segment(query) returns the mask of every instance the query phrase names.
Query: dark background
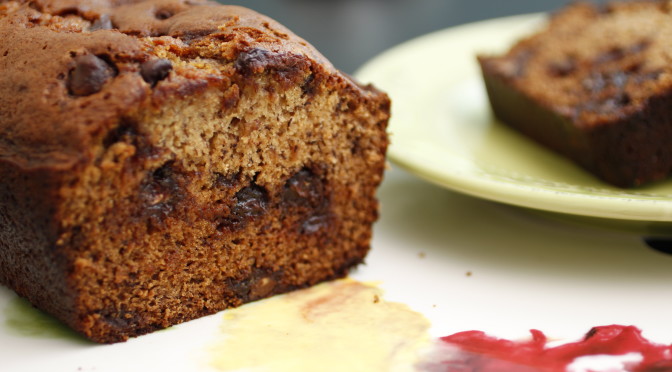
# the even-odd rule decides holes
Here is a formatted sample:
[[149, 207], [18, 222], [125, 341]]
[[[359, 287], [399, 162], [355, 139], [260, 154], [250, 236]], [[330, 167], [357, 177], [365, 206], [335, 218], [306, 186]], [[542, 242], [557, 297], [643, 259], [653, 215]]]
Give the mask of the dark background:
[[[364, 63], [381, 52], [399, 43], [430, 32], [465, 23], [516, 14], [553, 11], [567, 4], [569, 0], [360, 0], [218, 0], [223, 3], [240, 5], [253, 9], [278, 21], [311, 43], [337, 67], [348, 73], [352, 73]], [[592, 0], [597, 3], [605, 1]]]

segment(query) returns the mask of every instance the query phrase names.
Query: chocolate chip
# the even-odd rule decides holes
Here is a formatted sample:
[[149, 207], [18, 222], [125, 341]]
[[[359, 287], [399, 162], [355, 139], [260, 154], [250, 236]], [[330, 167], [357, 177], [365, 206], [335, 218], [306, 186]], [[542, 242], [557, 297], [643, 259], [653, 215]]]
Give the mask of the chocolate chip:
[[169, 60], [165, 59], [154, 59], [146, 62], [141, 65], [141, 75], [144, 80], [151, 85], [154, 86], [160, 81], [166, 78], [171, 70], [173, 69], [172, 64]]
[[173, 16], [174, 14], [171, 10], [165, 9], [159, 9], [155, 14], [155, 18], [159, 20], [164, 20], [169, 18]]
[[62, 17], [73, 16], [77, 16], [82, 17], [82, 11], [77, 7], [76, 6], [72, 7], [67, 7], [66, 5], [66, 7], [59, 9], [56, 10], [51, 14]]
[[281, 195], [284, 216], [296, 221], [297, 230], [302, 234], [313, 234], [322, 230], [330, 224], [332, 218], [329, 210], [330, 200], [325, 194], [325, 181], [316, 174], [310, 168], [303, 168], [286, 181]]
[[264, 49], [254, 48], [240, 53], [234, 62], [234, 66], [239, 73], [246, 77], [268, 72], [276, 74], [277, 81], [281, 86], [286, 87], [304, 83], [309, 72], [310, 74], [309, 63], [305, 58], [297, 54], [289, 53], [272, 52]]
[[313, 172], [306, 168], [304, 168], [288, 179], [284, 186], [283, 191], [282, 198], [285, 203], [294, 206], [315, 206], [320, 203], [323, 195], [323, 186], [321, 181]]
[[240, 53], [235, 61], [234, 66], [238, 71], [245, 75], [260, 73], [269, 65], [273, 63], [274, 56], [269, 51], [264, 49], [256, 48]]
[[140, 197], [144, 207], [142, 212], [145, 218], [148, 218], [148, 226], [150, 230], [157, 226], [162, 226], [164, 219], [174, 211], [177, 205], [182, 198], [182, 193], [172, 161], [168, 162], [148, 175], [142, 183], [140, 191]]
[[93, 22], [89, 29], [89, 31], [105, 30], [109, 30], [114, 28], [110, 17], [108, 14], [102, 14], [97, 20]]
[[617, 46], [611, 48], [597, 57], [594, 62], [596, 64], [602, 64], [614, 62], [619, 61], [627, 57], [631, 57], [641, 53], [649, 47], [650, 43], [647, 39], [642, 41], [631, 45], [627, 47], [623, 47]]
[[256, 268], [252, 268], [245, 278], [241, 280], [233, 278], [226, 280], [227, 289], [231, 291], [233, 295], [237, 297], [244, 302], [246, 302], [262, 298], [274, 293], [280, 292], [287, 289], [280, 285], [280, 280], [283, 274], [279, 271], [271, 271], [266, 269]]
[[553, 62], [549, 64], [548, 69], [550, 75], [556, 77], [564, 77], [568, 76], [577, 69], [576, 61], [572, 58], [568, 58], [563, 60]]
[[130, 143], [136, 145], [137, 143], [136, 139], [139, 135], [136, 125], [132, 122], [122, 119], [117, 127], [111, 130], [103, 139], [103, 147], [108, 148], [116, 143], [123, 142]]
[[632, 103], [632, 99], [628, 93], [624, 92], [622, 92], [613, 98], [617, 106], [626, 106]]
[[110, 326], [116, 329], [124, 330], [136, 328], [142, 323], [141, 316], [137, 313], [133, 311], [127, 311], [123, 310], [119, 311], [112, 309], [106, 310], [105, 313], [101, 315], [101, 320], [106, 323]]
[[617, 61], [623, 59], [626, 55], [625, 49], [618, 47], [614, 47], [599, 55], [595, 60], [594, 64], [602, 64]]
[[315, 96], [318, 85], [315, 81], [315, 76], [314, 74], [310, 74], [305, 80], [302, 85], [301, 88], [304, 95], [309, 96]]
[[87, 96], [99, 92], [107, 81], [116, 75], [115, 69], [103, 59], [93, 55], [84, 55], [75, 57], [75, 65], [74, 69], [70, 71], [67, 84], [69, 93], [76, 96]]
[[234, 197], [234, 204], [230, 211], [229, 215], [218, 220], [217, 230], [231, 230], [244, 228], [250, 220], [263, 215], [266, 211], [268, 200], [268, 192], [263, 188], [253, 183], [251, 185], [244, 188], [236, 193]]
[[235, 195], [236, 203], [231, 212], [238, 218], [248, 218], [261, 216], [265, 211], [268, 197], [265, 189], [257, 185], [251, 185], [241, 190]]
[[205, 28], [207, 29], [185, 30], [178, 30], [169, 34], [172, 36], [180, 39], [184, 42], [188, 44], [194, 41], [202, 38], [212, 34], [219, 30], [216, 28]]

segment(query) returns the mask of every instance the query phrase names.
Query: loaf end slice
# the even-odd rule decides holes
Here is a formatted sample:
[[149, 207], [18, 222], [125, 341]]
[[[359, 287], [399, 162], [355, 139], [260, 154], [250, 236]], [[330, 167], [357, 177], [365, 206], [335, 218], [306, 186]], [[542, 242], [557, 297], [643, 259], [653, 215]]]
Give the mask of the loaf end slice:
[[269, 18], [243, 8], [196, 1], [162, 0], [137, 2], [44, 0], [3, 2], [0, 9], [0, 167], [0, 281], [90, 339], [102, 343], [116, 342], [252, 301], [343, 276], [364, 259], [370, 245], [372, 225], [379, 213], [375, 193], [384, 172], [390, 102], [386, 95], [369, 86], [361, 86], [337, 70], [303, 40]]
[[545, 29], [517, 43], [504, 55], [478, 57], [494, 115], [506, 124], [570, 159], [607, 183], [621, 187], [634, 187], [667, 178], [672, 168], [672, 154], [669, 144], [672, 139], [672, 112], [668, 103], [672, 98], [672, 78], [669, 60], [670, 44], [667, 35], [671, 27], [672, 16], [667, 2], [659, 1], [613, 2], [600, 7], [583, 3], [575, 3], [553, 15]]

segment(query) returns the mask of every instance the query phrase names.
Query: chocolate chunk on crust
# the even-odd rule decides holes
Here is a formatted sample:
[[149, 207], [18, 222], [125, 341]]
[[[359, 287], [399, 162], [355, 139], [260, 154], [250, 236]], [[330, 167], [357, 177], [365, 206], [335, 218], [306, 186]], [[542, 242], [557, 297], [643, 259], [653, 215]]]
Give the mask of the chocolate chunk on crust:
[[172, 69], [172, 64], [169, 60], [163, 59], [154, 59], [141, 64], [141, 75], [146, 82], [153, 86], [157, 84], [160, 81], [166, 78]]
[[68, 81], [68, 89], [71, 94], [77, 96], [87, 96], [99, 92], [107, 81], [115, 76], [115, 69], [102, 58], [92, 55], [83, 55], [75, 57], [74, 61], [75, 65], [69, 74]]

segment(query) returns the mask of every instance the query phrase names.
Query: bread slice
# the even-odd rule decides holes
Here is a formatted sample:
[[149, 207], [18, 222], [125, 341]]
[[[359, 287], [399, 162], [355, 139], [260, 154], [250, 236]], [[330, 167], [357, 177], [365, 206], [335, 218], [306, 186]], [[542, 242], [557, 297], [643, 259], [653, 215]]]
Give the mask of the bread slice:
[[0, 281], [95, 342], [116, 342], [254, 300], [344, 276], [350, 268], [362, 262], [370, 246], [371, 227], [379, 212], [375, 192], [384, 171], [390, 101], [386, 95], [369, 86], [361, 86], [338, 71], [307, 43], [271, 19], [244, 8], [191, 0], [116, 1], [112, 0], [20, 0], [0, 3], [0, 272]]
[[479, 60], [494, 113], [503, 122], [572, 160], [606, 182], [621, 187], [638, 186], [669, 177], [672, 166], [672, 110], [669, 103], [672, 99], [672, 14], [667, 1], [630, 1], [613, 3], [599, 7], [585, 3], [575, 3], [553, 15], [546, 29], [514, 45], [504, 56], [481, 56]]

